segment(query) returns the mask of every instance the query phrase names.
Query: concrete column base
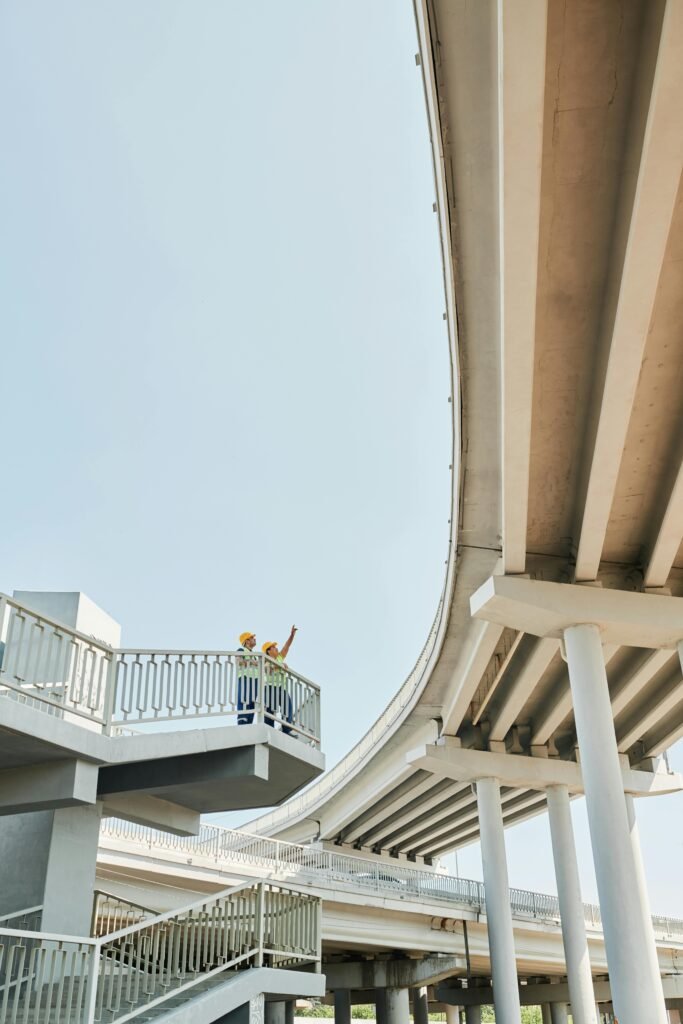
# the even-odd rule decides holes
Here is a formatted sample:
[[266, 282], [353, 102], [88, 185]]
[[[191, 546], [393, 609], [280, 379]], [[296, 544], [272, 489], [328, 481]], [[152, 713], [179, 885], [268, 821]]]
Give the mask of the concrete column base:
[[466, 1024], [481, 1024], [481, 1006], [467, 1006], [465, 1009], [465, 1018]]

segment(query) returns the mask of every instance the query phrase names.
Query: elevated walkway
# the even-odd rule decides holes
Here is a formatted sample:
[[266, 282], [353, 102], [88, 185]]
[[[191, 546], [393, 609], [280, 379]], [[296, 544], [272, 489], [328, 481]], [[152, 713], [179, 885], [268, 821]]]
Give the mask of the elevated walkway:
[[[103, 803], [105, 812], [182, 832], [197, 832], [200, 813], [276, 805], [302, 788], [323, 770], [324, 760], [320, 750], [320, 689], [312, 682], [260, 654], [241, 655], [232, 651], [132, 650], [110, 645], [44, 612], [40, 603], [68, 609], [67, 595], [29, 594], [37, 608], [0, 594], [0, 778], [0, 814]], [[265, 707], [263, 692], [276, 684], [279, 697], [277, 708]], [[253, 707], [250, 724], [236, 725], [241, 701]]]

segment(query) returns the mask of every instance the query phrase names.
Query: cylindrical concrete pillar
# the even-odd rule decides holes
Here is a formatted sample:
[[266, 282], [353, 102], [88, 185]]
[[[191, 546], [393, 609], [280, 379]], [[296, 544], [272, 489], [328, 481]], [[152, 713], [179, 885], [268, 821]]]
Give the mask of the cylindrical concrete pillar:
[[651, 925], [647, 927], [641, 901], [639, 881], [632, 850], [621, 771], [599, 629], [595, 625], [583, 624], [567, 628], [564, 635], [580, 756], [613, 1001], [620, 1024], [667, 1023], [661, 978], [653, 969], [654, 959], [650, 948], [655, 943]]
[[542, 1024], [552, 1024], [551, 1015], [551, 1008], [549, 1003], [545, 1003], [541, 1005], [542, 1019]]
[[295, 1000], [289, 1000], [285, 1001], [285, 1024], [294, 1024], [295, 1012]]
[[521, 1016], [509, 890], [499, 781], [493, 777], [477, 780], [477, 795], [482, 861], [485, 891], [486, 911], [496, 1020], [497, 1024], [519, 1024]]
[[548, 787], [547, 798], [553, 855], [560, 908], [562, 933], [574, 1024], [596, 1024], [594, 995], [584, 916], [570, 807], [568, 787], [559, 785]]
[[481, 1006], [467, 1006], [465, 1009], [465, 1016], [466, 1024], [481, 1024]]
[[376, 1018], [376, 1024], [387, 1024], [387, 1010], [386, 989], [382, 988], [377, 988], [375, 992]]
[[351, 1024], [351, 997], [350, 990], [346, 989], [338, 989], [334, 991], [334, 1016], [335, 1024]]
[[[629, 794], [625, 794], [627, 817], [630, 833], [632, 851], [639, 885], [640, 903], [644, 918], [644, 931], [651, 934], [653, 929], [650, 903], [637, 823], [634, 797]], [[649, 951], [652, 962], [650, 966], [653, 973], [660, 975], [656, 944], [654, 940], [649, 944]]]
[[277, 1001], [266, 1001], [265, 1006], [265, 1024], [286, 1024], [286, 1006], [284, 1001], [279, 1000]]
[[429, 1024], [428, 995], [428, 991], [427, 987], [423, 986], [413, 990], [413, 1012], [414, 1024]]
[[668, 1012], [669, 1024], [681, 1024], [681, 1014], [680, 1010], [676, 1009], [670, 1009]]
[[552, 1024], [568, 1024], [568, 1004], [563, 1002], [554, 1002], [550, 1004], [551, 1014], [551, 1020]]
[[409, 1024], [410, 1011], [409, 1002], [409, 992], [408, 988], [392, 988], [388, 987], [385, 989], [386, 997], [386, 1004], [387, 1024]]
[[460, 1011], [458, 1006], [453, 1006], [446, 1004], [445, 1008], [446, 1024], [460, 1024]]

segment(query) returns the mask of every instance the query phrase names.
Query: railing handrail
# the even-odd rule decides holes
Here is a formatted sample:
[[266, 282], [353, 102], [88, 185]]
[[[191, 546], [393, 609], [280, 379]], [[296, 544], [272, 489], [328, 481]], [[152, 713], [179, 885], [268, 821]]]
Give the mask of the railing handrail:
[[[229, 852], [256, 860], [272, 860], [280, 869], [286, 866], [277, 856], [269, 857], [265, 850], [270, 844], [279, 850], [285, 848], [297, 852], [300, 862], [292, 864], [317, 877], [322, 884], [332, 884], [323, 877], [326, 872], [340, 874], [339, 862], [345, 861], [349, 870], [349, 882], [359, 884], [352, 874], [365, 871], [372, 880], [371, 885], [376, 889], [396, 891], [396, 882], [410, 884], [410, 879], [415, 878], [415, 895], [425, 895], [417, 883], [421, 880], [429, 881], [431, 898], [452, 904], [485, 907], [485, 895], [483, 882], [400, 863], [394, 864], [294, 843], [223, 826], [206, 824], [198, 837], [183, 837], [183, 842], [197, 843], [196, 856], [206, 855], [203, 849], [222, 834], [244, 842], [245, 850], [224, 848], [216, 850], [216, 861], [223, 853], [223, 863], [229, 862]], [[543, 908], [550, 908], [552, 919], [560, 919], [558, 896], [524, 889], [509, 888], [511, 906], [518, 909], [528, 905], [534, 916], [547, 918], [548, 914], [542, 913]], [[652, 914], [653, 924], [662, 922], [670, 930], [672, 926], [677, 934], [683, 934], [683, 920]], [[584, 903], [584, 916], [594, 922], [601, 922], [600, 908], [597, 904]], [[142, 829], [147, 835], [147, 844], [152, 846], [157, 831], [146, 826], [134, 825], [139, 835]], [[323, 860], [328, 866], [303, 862], [303, 858]], [[258, 853], [247, 849], [253, 844], [259, 844], [264, 852]], [[114, 832], [105, 821], [102, 827], [103, 833]], [[382, 880], [382, 873], [393, 874], [394, 880]], [[441, 883], [441, 892], [434, 892], [434, 883]], [[461, 891], [457, 893], [446, 891], [457, 886]], [[478, 894], [475, 899], [465, 891]], [[207, 837], [201, 834], [208, 831], [212, 834]], [[141, 843], [145, 841], [132, 839]]]
[[115, 655], [140, 655], [146, 657], [166, 656], [179, 657], [232, 657], [236, 659], [256, 658], [265, 662], [272, 664], [274, 668], [288, 672], [304, 682], [320, 693], [320, 686], [305, 676], [301, 672], [271, 658], [263, 652], [246, 652], [238, 650], [224, 650], [220, 649], [212, 650], [190, 649], [165, 649], [161, 648], [145, 649], [137, 648], [111, 648]]
[[25, 612], [56, 629], [70, 634], [87, 645], [95, 647], [105, 654], [111, 654], [117, 650], [107, 642], [85, 633], [59, 620], [17, 600], [0, 591], [0, 605], [4, 602], [21, 611]]
[[3, 922], [10, 920], [43, 910], [43, 905], [40, 904], [35, 906], [23, 909], [0, 916], [0, 927]]

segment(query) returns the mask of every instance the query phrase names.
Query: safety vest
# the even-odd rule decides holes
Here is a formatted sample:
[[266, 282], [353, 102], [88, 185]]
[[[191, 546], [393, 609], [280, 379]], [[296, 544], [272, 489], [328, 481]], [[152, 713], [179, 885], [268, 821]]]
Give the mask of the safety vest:
[[248, 648], [242, 646], [237, 648], [238, 653], [244, 653], [244, 657], [238, 657], [237, 663], [238, 677], [248, 679], [258, 679], [259, 672], [258, 668], [259, 658], [251, 653]]

